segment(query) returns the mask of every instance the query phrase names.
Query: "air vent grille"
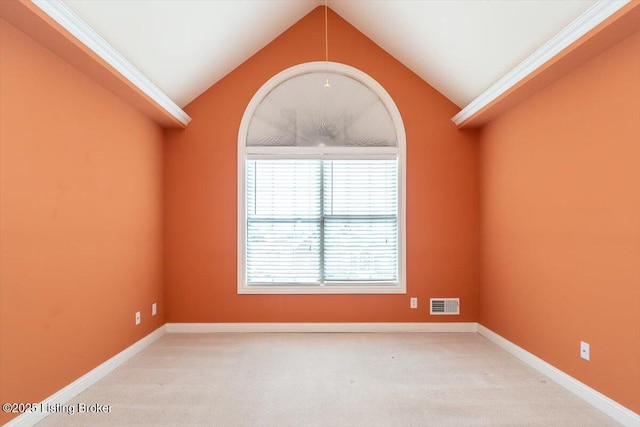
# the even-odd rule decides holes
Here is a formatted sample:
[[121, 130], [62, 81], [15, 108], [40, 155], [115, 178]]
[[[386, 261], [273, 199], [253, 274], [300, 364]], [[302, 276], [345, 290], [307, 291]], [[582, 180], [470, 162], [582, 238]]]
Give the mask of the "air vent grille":
[[460, 309], [459, 298], [430, 298], [430, 314], [435, 315], [460, 315]]

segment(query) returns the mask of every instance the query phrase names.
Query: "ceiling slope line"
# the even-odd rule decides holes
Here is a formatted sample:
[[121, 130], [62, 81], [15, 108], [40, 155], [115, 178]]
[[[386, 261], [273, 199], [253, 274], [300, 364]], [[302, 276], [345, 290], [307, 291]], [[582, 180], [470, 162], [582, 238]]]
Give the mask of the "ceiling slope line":
[[185, 126], [191, 121], [191, 117], [185, 112], [167, 95], [161, 90], [138, 69], [132, 64], [77, 15], [61, 1], [41, 0], [30, 0], [34, 4], [113, 68], [132, 84], [149, 97], [174, 118]]
[[451, 119], [456, 125], [460, 126], [479, 112], [519, 83], [532, 73], [615, 13], [632, 0], [599, 0], [560, 32], [490, 87], [466, 106]]

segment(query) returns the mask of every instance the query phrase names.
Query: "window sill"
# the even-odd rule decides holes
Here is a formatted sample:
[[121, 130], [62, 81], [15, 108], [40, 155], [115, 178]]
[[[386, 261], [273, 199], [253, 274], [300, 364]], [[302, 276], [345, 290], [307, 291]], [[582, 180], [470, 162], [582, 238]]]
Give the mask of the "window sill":
[[238, 294], [287, 294], [291, 295], [300, 294], [406, 294], [406, 287], [401, 284], [377, 285], [330, 285], [320, 286], [316, 285], [312, 286], [280, 285], [254, 285], [248, 286], [241, 283], [238, 288]]

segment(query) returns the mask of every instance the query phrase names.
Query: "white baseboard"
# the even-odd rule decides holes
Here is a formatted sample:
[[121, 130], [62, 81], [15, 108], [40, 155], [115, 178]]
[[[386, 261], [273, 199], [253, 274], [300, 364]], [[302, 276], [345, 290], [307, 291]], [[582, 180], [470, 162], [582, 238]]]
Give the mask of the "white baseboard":
[[[54, 406], [57, 404], [64, 404], [107, 375], [166, 333], [166, 324], [159, 328], [122, 351], [65, 387], [42, 401], [40, 407], [45, 407]], [[4, 427], [18, 427], [33, 426], [49, 415], [49, 412], [29, 412], [24, 413], [8, 422]]]
[[477, 332], [477, 322], [405, 322], [371, 323], [367, 322], [353, 323], [335, 323], [303, 322], [301, 323], [166, 323], [167, 333], [238, 333], [243, 332], [247, 333], [284, 332], [293, 333], [312, 332], [345, 333], [350, 332], [359, 333], [404, 332]]
[[636, 427], [640, 426], [640, 415], [639, 415], [569, 375], [499, 335], [482, 325], [478, 324], [478, 333], [489, 340], [513, 355], [517, 358], [565, 388], [579, 397], [625, 426]]

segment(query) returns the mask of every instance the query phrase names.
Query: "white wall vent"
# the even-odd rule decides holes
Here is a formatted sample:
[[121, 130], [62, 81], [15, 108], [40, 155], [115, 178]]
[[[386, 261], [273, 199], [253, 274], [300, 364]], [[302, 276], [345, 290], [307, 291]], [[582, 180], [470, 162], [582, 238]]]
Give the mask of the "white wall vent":
[[460, 307], [459, 298], [430, 298], [430, 315], [460, 315]]

